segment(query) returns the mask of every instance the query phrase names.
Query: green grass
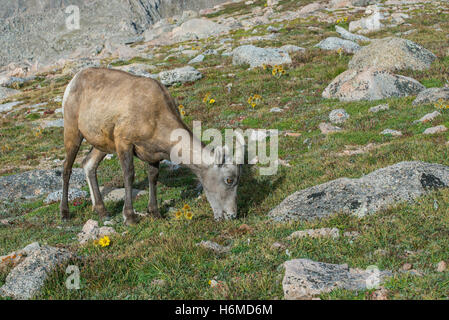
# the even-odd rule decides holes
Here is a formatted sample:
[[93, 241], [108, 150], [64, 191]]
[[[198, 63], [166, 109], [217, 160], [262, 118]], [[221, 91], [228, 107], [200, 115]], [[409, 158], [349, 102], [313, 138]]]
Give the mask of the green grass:
[[[318, 50], [312, 46], [327, 36], [335, 36], [333, 23], [322, 23], [313, 18], [285, 22], [277, 41], [265, 41], [259, 44], [265, 46], [291, 44], [308, 47], [307, 52], [292, 55], [293, 63], [286, 67], [287, 74], [278, 79], [261, 68], [250, 70], [242, 66], [233, 66], [230, 57], [210, 56], [197, 66], [205, 76], [202, 80], [169, 88], [171, 93], [186, 109], [186, 121], [190, 126], [193, 120], [201, 120], [203, 128], [276, 128], [280, 130], [279, 153], [281, 158], [289, 161], [291, 167], [281, 167], [275, 176], [259, 176], [257, 168], [246, 168], [239, 189], [239, 219], [216, 224], [205, 197], [196, 195], [197, 180], [187, 169], [172, 172], [163, 167], [158, 187], [158, 202], [165, 219], [145, 219], [135, 227], [124, 227], [121, 212], [123, 203], [107, 203], [107, 208], [114, 216], [116, 234], [108, 248], [100, 248], [92, 243], [81, 247], [75, 239], [87, 219], [99, 219], [92, 211], [89, 199], [71, 209], [75, 219], [64, 223], [58, 217], [58, 204], [44, 205], [41, 199], [29, 203], [3, 204], [0, 218], [13, 218], [13, 225], [9, 227], [0, 226], [0, 256], [16, 250], [34, 241], [66, 247], [79, 257], [70, 262], [80, 267], [82, 288], [76, 292], [65, 289], [65, 269], [59, 269], [52, 274], [38, 298], [49, 299], [282, 299], [282, 263], [293, 258], [306, 258], [331, 263], [346, 263], [353, 268], [365, 268], [371, 264], [392, 271], [396, 274], [384, 284], [390, 299], [447, 299], [449, 292], [449, 272], [436, 273], [436, 264], [442, 260], [448, 261], [449, 190], [438, 191], [409, 204], [400, 204], [371, 216], [360, 218], [342, 214], [318, 221], [275, 223], [267, 218], [267, 213], [288, 195], [299, 190], [342, 177], [359, 177], [380, 168], [402, 161], [418, 160], [449, 165], [448, 132], [426, 137], [421, 133], [428, 127], [443, 124], [449, 127], [449, 114], [445, 111], [431, 123], [413, 124], [415, 120], [436, 109], [433, 105], [412, 106], [413, 97], [367, 102], [346, 103], [321, 98], [321, 94], [330, 81], [346, 69], [351, 56]], [[0, 175], [12, 174], [40, 166], [44, 158], [63, 159], [62, 129], [46, 129], [38, 136], [33, 124], [34, 116], [19, 111], [0, 120], [0, 136], [6, 148], [0, 149]], [[418, 29], [408, 39], [416, 41], [436, 54], [439, 59], [426, 71], [401, 71], [400, 74], [413, 77], [428, 87], [441, 86], [448, 83], [449, 59], [447, 55], [449, 44], [431, 27], [438, 22], [443, 30], [449, 29], [448, 16], [430, 4], [425, 5], [431, 13], [415, 16], [408, 21], [413, 26], [382, 30], [371, 37], [393, 36], [394, 32]], [[23, 85], [20, 100], [30, 104], [49, 100], [48, 109], [53, 110], [61, 106], [51, 99], [62, 95], [71, 76], [56, 74], [50, 80], [44, 76]], [[361, 235], [351, 242], [349, 238], [286, 240], [287, 236], [298, 229], [336, 227], [342, 232], [357, 231]], [[154, 58], [115, 62], [116, 66], [138, 62], [156, 66], [157, 72], [185, 65], [190, 59], [184, 55], [164, 61], [170, 50], [180, 45], [154, 48]], [[102, 162], [98, 172], [100, 185], [123, 187], [123, 181], [119, 164], [115, 158]], [[329, 111], [343, 107], [352, 117], [342, 125], [343, 132], [325, 136], [318, 129], [319, 122], [328, 121]], [[196, 246], [203, 239], [233, 245], [230, 255], [218, 256]], [[162, 202], [172, 199], [172, 206], [178, 209], [186, 203], [192, 207], [194, 217], [192, 221], [177, 221]], [[353, 292], [336, 290], [320, 295], [321, 299], [369, 299], [371, 291]], [[263, 3], [258, 0], [254, 6], [242, 7], [242, 3], [230, 5], [224, 10], [210, 16], [242, 14]], [[136, 159], [135, 188], [146, 189], [147, 183], [144, 163]], [[373, 142], [378, 147], [363, 154], [348, 156], [337, 155], [350, 146], [361, 147]], [[410, 263], [423, 274], [419, 277], [398, 272], [404, 263]], [[208, 41], [186, 42], [189, 46], [200, 46], [201, 50], [218, 48], [221, 44]], [[390, 110], [372, 114], [367, 109], [382, 103], [389, 103]], [[143, 196], [135, 201], [136, 211], [145, 211], [149, 196]], [[382, 136], [378, 133], [387, 128], [403, 131], [401, 137]], [[254, 94], [262, 95], [262, 102], [253, 109], [246, 101]], [[251, 36], [252, 30], [231, 32], [236, 46], [240, 37]], [[297, 9], [297, 1], [280, 1], [285, 10]], [[208, 283], [212, 279], [226, 282], [222, 288], [211, 288]], [[289, 251], [271, 249], [273, 242], [282, 242]], [[213, 106], [202, 101], [207, 92], [217, 101]], [[167, 284], [163, 287], [151, 284], [154, 279], [164, 279]], [[8, 270], [0, 270], [0, 285], [4, 283]], [[272, 107], [285, 108], [282, 113], [269, 113]], [[283, 136], [286, 131], [300, 133], [299, 137]], [[320, 27], [322, 32], [311, 31], [307, 26]], [[378, 249], [386, 250], [386, 255], [375, 254]], [[250, 226], [250, 232], [239, 227], [244, 224]], [[230, 94], [225, 86], [233, 83]], [[55, 115], [45, 115], [40, 118], [55, 118]], [[348, 17], [352, 22], [359, 15]], [[440, 205], [434, 210], [435, 199]], [[82, 152], [90, 147], [83, 144]], [[263, 33], [265, 28], [259, 27], [258, 32]]]

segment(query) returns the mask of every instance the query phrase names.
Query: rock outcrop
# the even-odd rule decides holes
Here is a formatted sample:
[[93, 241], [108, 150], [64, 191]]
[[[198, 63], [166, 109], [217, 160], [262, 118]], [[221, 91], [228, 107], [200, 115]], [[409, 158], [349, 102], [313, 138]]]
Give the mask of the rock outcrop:
[[414, 161], [416, 162], [403, 162], [377, 170], [358, 179], [341, 178], [303, 190], [296, 192], [288, 197], [268, 214], [271, 218], [278, 221], [295, 220], [295, 219], [304, 220], [327, 217], [336, 213], [345, 212], [359, 216], [373, 213], [386, 208], [398, 202], [412, 201], [432, 190], [449, 186], [449, 167], [441, 165]]
[[365, 69], [373, 67], [384, 70], [395, 71], [407, 69], [418, 70], [424, 70], [429, 69], [436, 56], [431, 52], [418, 44], [406, 39], [391, 37], [381, 39], [373, 40], [369, 45], [364, 47], [355, 54], [349, 64], [349, 69]]
[[347, 70], [334, 79], [323, 92], [322, 96], [325, 98], [336, 98], [343, 101], [377, 100], [394, 97], [403, 97], [411, 95], [415, 95], [426, 88], [417, 81], [411, 78], [394, 74], [386, 70], [380, 70], [374, 67], [364, 70]]
[[[0, 177], [0, 200], [9, 199], [33, 199], [50, 193], [55, 191], [60, 190], [62, 182], [62, 170], [35, 170], [13, 175]], [[85, 185], [85, 177], [83, 169], [76, 168], [73, 169], [70, 181], [70, 188], [80, 188]]]
[[37, 294], [38, 294], [51, 272], [61, 265], [67, 262], [73, 256], [71, 252], [67, 250], [48, 246], [43, 246], [35, 249], [19, 264], [10, 272], [6, 279], [5, 283], [0, 289], [0, 294], [3, 296], [21, 300], [25, 300], [33, 298]]
[[285, 299], [289, 300], [310, 299], [322, 293], [327, 293], [337, 288], [356, 291], [369, 289], [377, 287], [385, 278], [392, 275], [389, 271], [383, 271], [373, 268], [367, 268], [366, 270], [356, 269], [351, 269], [345, 264], [340, 265], [313, 261], [308, 259], [294, 259], [284, 263], [285, 270], [285, 274], [282, 282]]

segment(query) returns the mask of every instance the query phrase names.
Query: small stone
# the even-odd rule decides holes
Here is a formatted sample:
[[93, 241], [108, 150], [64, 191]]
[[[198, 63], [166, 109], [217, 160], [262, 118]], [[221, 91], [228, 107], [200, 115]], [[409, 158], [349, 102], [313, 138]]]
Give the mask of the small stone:
[[330, 237], [334, 239], [335, 239], [339, 238], [340, 234], [338, 229], [336, 228], [322, 228], [320, 229], [310, 229], [299, 231], [294, 232], [286, 239], [299, 239], [307, 237], [315, 238]]
[[279, 242], [276, 242], [272, 244], [271, 247], [272, 250], [283, 250], [287, 247], [285, 245]]
[[374, 255], [377, 256], [386, 256], [388, 253], [388, 251], [384, 249], [378, 249], [374, 251]]
[[222, 246], [214, 242], [210, 241], [202, 241], [199, 243], [197, 243], [197, 246], [199, 246], [203, 248], [214, 252], [218, 254], [224, 254], [229, 253], [231, 249], [231, 245], [224, 247], [226, 246]]
[[387, 129], [383, 130], [380, 134], [385, 135], [400, 136], [402, 136], [402, 132], [400, 131], [395, 130], [391, 129]]
[[419, 123], [417, 122], [423, 123], [432, 121], [437, 117], [441, 115], [441, 113], [437, 111], [433, 111], [435, 112], [429, 113], [427, 114], [418, 120], [414, 121], [414, 123]]
[[406, 263], [402, 266], [402, 270], [407, 271], [408, 271], [412, 269], [412, 265], [410, 263]]
[[189, 64], [191, 64], [203, 62], [205, 58], [205, 55], [201, 54], [199, 55], [193, 59], [189, 61], [188, 65]]
[[445, 132], [447, 131], [447, 128], [443, 125], [439, 125], [434, 127], [428, 128], [422, 133], [426, 135], [432, 134], [435, 134]]
[[347, 231], [349, 232], [344, 232], [343, 236], [346, 237], [353, 238], [357, 238], [360, 234], [359, 232], [355, 231]]
[[374, 113], [376, 113], [382, 111], [389, 110], [389, 105], [387, 104], [383, 104], [376, 106], [369, 109], [369, 112]]
[[278, 107], [275, 107], [270, 109], [270, 113], [279, 113], [283, 111], [282, 109]]
[[80, 244], [84, 244], [92, 240], [97, 240], [102, 237], [111, 235], [116, 233], [114, 229], [111, 227], [107, 227], [107, 226], [99, 228], [98, 221], [91, 219], [87, 221], [83, 227], [82, 231], [78, 234], [78, 239], [80, 243]]
[[437, 270], [438, 272], [442, 272], [446, 271], [447, 267], [447, 265], [445, 261], [440, 261], [437, 266]]
[[388, 290], [382, 287], [375, 291], [371, 293], [370, 298], [372, 300], [388, 300]]
[[319, 128], [323, 134], [328, 134], [338, 132], [342, 130], [341, 128], [333, 125], [329, 123], [327, 123], [323, 122], [319, 124]]
[[349, 114], [343, 109], [334, 109], [336, 110], [332, 110], [329, 115], [329, 118], [332, 123], [338, 124], [343, 123], [350, 118]]
[[168, 284], [167, 283], [165, 280], [161, 279], [156, 279], [151, 282], [152, 287], [153, 286], [164, 287]]

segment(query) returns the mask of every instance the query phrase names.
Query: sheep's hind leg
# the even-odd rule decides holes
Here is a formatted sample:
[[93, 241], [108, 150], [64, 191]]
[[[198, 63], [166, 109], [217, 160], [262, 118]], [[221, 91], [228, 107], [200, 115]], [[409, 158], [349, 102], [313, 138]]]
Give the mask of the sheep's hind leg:
[[83, 140], [83, 136], [81, 134], [78, 130], [71, 130], [68, 124], [65, 129], [64, 136], [64, 142], [66, 153], [66, 158], [64, 162], [63, 175], [63, 188], [62, 197], [60, 205], [60, 212], [62, 220], [69, 220], [70, 216], [68, 204], [68, 199], [69, 183], [73, 165], [74, 162]]
[[83, 161], [83, 167], [88, 185], [92, 201], [92, 207], [94, 211], [98, 213], [101, 218], [105, 218], [109, 216], [107, 212], [99, 189], [97, 177], [97, 169], [100, 163], [107, 154], [95, 148], [92, 149]]

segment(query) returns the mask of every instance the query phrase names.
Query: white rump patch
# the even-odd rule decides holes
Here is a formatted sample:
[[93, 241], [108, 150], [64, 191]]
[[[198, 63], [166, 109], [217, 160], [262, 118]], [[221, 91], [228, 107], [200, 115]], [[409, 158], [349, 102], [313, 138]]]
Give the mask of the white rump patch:
[[62, 103], [62, 112], [64, 112], [64, 108], [71, 91], [72, 87], [74, 84], [79, 74], [79, 72], [78, 72], [69, 83], [65, 90]]

